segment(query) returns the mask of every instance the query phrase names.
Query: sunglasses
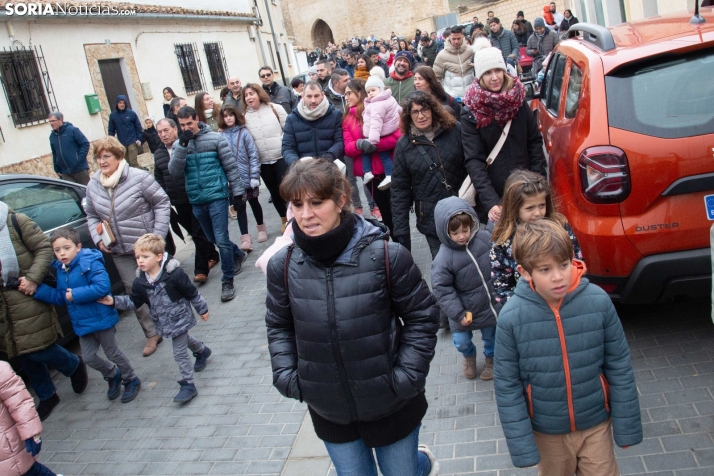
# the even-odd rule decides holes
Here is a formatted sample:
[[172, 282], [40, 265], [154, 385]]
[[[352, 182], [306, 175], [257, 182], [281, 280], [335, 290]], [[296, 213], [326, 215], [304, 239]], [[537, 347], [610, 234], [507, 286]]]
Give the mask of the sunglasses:
[[261, 73], [260, 78], [267, 78], [272, 76], [272, 73], [267, 73], [269, 74], [262, 74]]

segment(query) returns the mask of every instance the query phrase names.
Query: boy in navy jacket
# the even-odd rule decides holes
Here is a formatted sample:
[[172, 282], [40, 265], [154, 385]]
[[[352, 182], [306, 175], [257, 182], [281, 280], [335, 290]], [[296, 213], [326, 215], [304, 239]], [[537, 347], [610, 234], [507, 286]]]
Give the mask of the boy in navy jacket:
[[[95, 249], [82, 249], [78, 232], [73, 227], [64, 227], [53, 232], [50, 239], [56, 258], [51, 265], [57, 269], [57, 287], [53, 288], [45, 284], [41, 284], [34, 295], [35, 299], [55, 305], [67, 305], [72, 327], [79, 338], [83, 361], [92, 368], [100, 372], [108, 383], [107, 397], [111, 400], [118, 398], [123, 382], [125, 389], [120, 401], [127, 403], [136, 398], [141, 384], [126, 356], [119, 347], [115, 339], [116, 328], [119, 318], [116, 310], [100, 304], [96, 301], [110, 293], [111, 285], [101, 252]], [[110, 362], [97, 355], [100, 345]]]
[[573, 257], [573, 244], [563, 227], [552, 220], [544, 219], [518, 227], [512, 247], [521, 277], [513, 295], [502, 309], [497, 323], [494, 378], [499, 415], [513, 463], [517, 467], [539, 466], [539, 474], [552, 475], [619, 476], [612, 442], [623, 448], [640, 443], [643, 437], [638, 396], [629, 350], [619, 318], [608, 294], [585, 279], [585, 265]]

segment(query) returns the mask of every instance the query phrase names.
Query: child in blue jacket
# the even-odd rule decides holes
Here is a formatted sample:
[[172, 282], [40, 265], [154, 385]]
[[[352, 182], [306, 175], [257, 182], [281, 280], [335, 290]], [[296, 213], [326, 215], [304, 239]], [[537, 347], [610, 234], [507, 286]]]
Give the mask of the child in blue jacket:
[[[70, 318], [74, 331], [79, 338], [83, 361], [92, 368], [100, 372], [108, 383], [107, 397], [111, 400], [117, 399], [121, 391], [121, 384], [124, 383], [124, 392], [121, 398], [122, 403], [127, 403], [136, 398], [141, 384], [126, 356], [118, 346], [115, 336], [119, 316], [116, 310], [96, 302], [111, 292], [111, 285], [101, 252], [95, 249], [82, 249], [79, 234], [73, 227], [64, 227], [53, 232], [50, 239], [56, 258], [51, 265], [57, 269], [57, 287], [53, 288], [45, 284], [41, 284], [34, 295], [35, 299], [55, 305], [67, 305]], [[97, 355], [100, 345], [110, 362]]]
[[540, 220], [518, 226], [512, 247], [521, 277], [512, 296], [502, 309], [497, 323], [494, 376], [496, 398], [500, 419], [513, 463], [517, 467], [539, 466], [539, 474], [548, 475], [619, 476], [612, 442], [623, 448], [640, 443], [643, 437], [638, 395], [628, 347], [622, 326], [609, 296], [600, 288], [588, 282], [583, 262], [573, 259], [573, 243], [562, 225], [551, 220]]

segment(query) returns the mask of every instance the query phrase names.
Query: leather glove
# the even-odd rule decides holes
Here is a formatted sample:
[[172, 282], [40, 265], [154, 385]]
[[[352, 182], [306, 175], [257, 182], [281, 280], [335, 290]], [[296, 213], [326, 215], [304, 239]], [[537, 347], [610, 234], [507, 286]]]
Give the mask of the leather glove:
[[26, 450], [29, 453], [34, 457], [41, 451], [42, 441], [38, 435], [37, 437], [29, 438], [25, 440]]
[[250, 187], [252, 188], [256, 188], [260, 186], [260, 180], [258, 179], [251, 179], [250, 182]]
[[398, 236], [394, 236], [394, 241], [395, 241], [403, 246], [408, 250], [411, 252], [411, 240], [410, 235], [400, 235]]
[[179, 142], [181, 146], [186, 147], [188, 146], [189, 141], [193, 139], [194, 138], [194, 134], [192, 131], [188, 130], [183, 130], [179, 136]]
[[376, 146], [365, 139], [359, 139], [356, 143], [356, 147], [361, 150], [367, 153], [371, 154], [377, 152], [377, 148]]

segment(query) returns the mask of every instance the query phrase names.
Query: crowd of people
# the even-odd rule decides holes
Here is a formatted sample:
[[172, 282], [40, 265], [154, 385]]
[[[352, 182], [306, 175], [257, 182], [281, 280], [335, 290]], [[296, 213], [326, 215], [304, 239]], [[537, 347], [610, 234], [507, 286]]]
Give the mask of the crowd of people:
[[[78, 154], [89, 152], [87, 139], [58, 112], [51, 113], [54, 166], [62, 178], [87, 184], [86, 214], [92, 238], [101, 252], [82, 248], [76, 229], [62, 227], [47, 238], [28, 218], [0, 203], [0, 252], [4, 322], [25, 324], [12, 334], [3, 326], [2, 347], [24, 370], [39, 399], [36, 410], [28, 408], [29, 396], [12, 371], [0, 366], [0, 429], [27, 447], [1, 457], [17, 463], [11, 474], [54, 475], [32, 458], [40, 449], [41, 422], [60, 401], [48, 372], [48, 364], [70, 379], [76, 394], [87, 388], [87, 365], [108, 381], [107, 399], [135, 399], [142, 383], [115, 339], [118, 310], [134, 310], [147, 340], [142, 354], [149, 357], [164, 338], [171, 340], [181, 379], [175, 402], [183, 405], [199, 395], [193, 376], [205, 368], [212, 349], [188, 333], [197, 324], [193, 309], [207, 321], [209, 305], [173, 257], [180, 224], [195, 241], [194, 284], [207, 283], [210, 269], [220, 264], [223, 303], [235, 298], [234, 279], [253, 248], [247, 205], [251, 206], [259, 244], [270, 239], [259, 197], [262, 181], [283, 226], [257, 264], [267, 274], [266, 323], [274, 384], [284, 396], [306, 402], [317, 436], [324, 441], [338, 475], [393, 475], [435, 476], [440, 464], [428, 447], [417, 442], [428, 404], [424, 391], [440, 328], [449, 328], [466, 379], [494, 380], [499, 413], [513, 463], [518, 467], [538, 465], [542, 474], [618, 475], [613, 442], [624, 448], [642, 441], [639, 405], [627, 343], [610, 298], [583, 276], [586, 268], [579, 244], [548, 184], [542, 138], [513, 63], [524, 41], [493, 16], [469, 37], [462, 26], [451, 27], [441, 39], [418, 31], [413, 41], [358, 39], [313, 54], [309, 80], [280, 85], [269, 67], [259, 68], [260, 85], [231, 77], [219, 103], [206, 91], [196, 95], [193, 106], [165, 87], [165, 118], [141, 122], [123, 95], [117, 97], [107, 136], [94, 145], [94, 159], [100, 169], [90, 177]], [[534, 57], [558, 42], [547, 29], [562, 29], [552, 3], [545, 18], [536, 18], [527, 42]], [[51, 304], [66, 304], [83, 353], [79, 358], [56, 344], [60, 330]], [[432, 254], [431, 290], [411, 257], [411, 213]], [[104, 259], [112, 257], [128, 295], [112, 296]], [[155, 158], [153, 175], [141, 168], [135, 156], [145, 142]], [[475, 331], [480, 332], [485, 363], [478, 369]], [[240, 245], [229, 239], [230, 216], [238, 222]], [[50, 263], [57, 271], [57, 283], [44, 283]], [[370, 209], [369, 219], [360, 198], [359, 179]], [[517, 26], [527, 33], [530, 23], [519, 17]], [[5, 410], [20, 404], [26, 411]], [[96, 355], [101, 346], [108, 361]]]

